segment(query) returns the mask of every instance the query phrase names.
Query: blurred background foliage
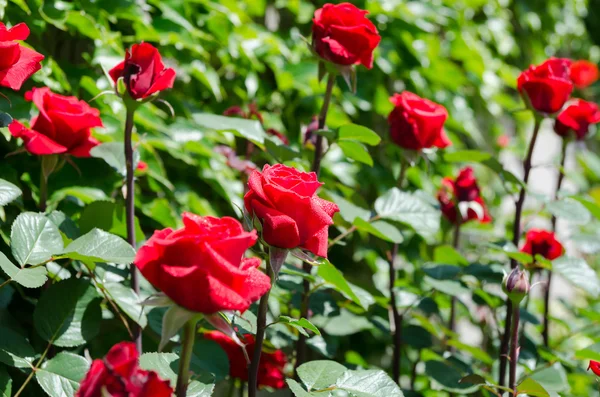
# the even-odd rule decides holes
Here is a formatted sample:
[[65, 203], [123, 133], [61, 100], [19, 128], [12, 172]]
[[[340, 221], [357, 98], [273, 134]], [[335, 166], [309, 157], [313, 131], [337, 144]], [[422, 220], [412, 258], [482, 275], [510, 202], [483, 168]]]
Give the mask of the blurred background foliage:
[[[122, 142], [125, 111], [118, 97], [102, 92], [113, 90], [105, 73], [123, 58], [125, 48], [142, 40], [158, 46], [166, 64], [178, 72], [175, 87], [160, 96], [173, 107], [157, 101], [136, 112], [137, 147], [149, 170], [139, 174], [136, 201], [141, 240], [158, 228], [179, 226], [181, 211], [241, 217], [244, 176], [230, 166], [216, 146], [231, 146], [243, 157], [246, 150], [241, 138], [205, 115], [221, 113], [230, 106], [256, 104], [264, 118], [264, 128], [274, 128], [288, 137], [290, 146], [268, 144], [265, 150], [254, 150], [251, 160], [259, 165], [281, 161], [309, 170], [313, 147], [304, 144], [302, 131], [320, 109], [324, 87], [317, 79], [317, 64], [308, 47], [312, 14], [325, 2], [302, 0], [74, 0], [0, 0], [0, 16], [7, 25], [26, 21], [32, 32], [26, 43], [46, 56], [43, 67], [19, 93], [3, 91], [7, 98], [0, 105], [16, 119], [28, 119], [35, 111], [22, 94], [33, 86], [47, 86], [56, 92], [80, 97], [100, 109], [105, 128], [96, 128], [94, 136], [104, 142]], [[354, 95], [339, 78], [326, 125], [332, 129], [351, 122], [369, 127], [382, 136], [383, 143], [370, 149], [373, 168], [350, 159], [335, 145], [326, 154], [320, 179], [325, 184], [321, 194], [343, 207], [330, 237], [348, 229], [356, 215], [371, 211], [374, 200], [395, 185], [402, 152], [389, 142], [386, 118], [392, 106], [388, 99], [395, 91], [410, 90], [444, 105], [451, 115], [445, 126], [454, 145], [449, 151], [475, 149], [514, 164], [514, 158], [523, 158], [533, 121], [514, 89], [520, 71], [553, 55], [600, 62], [600, 0], [435, 0], [430, 1], [374, 0], [352, 2], [369, 11], [382, 37], [373, 69], [358, 68], [358, 91]], [[513, 211], [496, 170], [477, 165], [479, 181], [496, 222], [492, 226], [468, 225], [463, 242], [464, 258], [448, 246], [447, 224], [427, 243], [418, 234], [402, 229], [401, 270], [396, 286], [401, 306], [414, 307], [406, 320], [402, 386], [409, 395], [439, 396], [442, 389], [453, 393], [473, 392], [467, 387], [458, 388], [456, 380], [466, 373], [494, 374], [498, 343], [496, 321], [502, 321], [503, 296], [498, 288], [506, 255], [489, 244], [506, 239]], [[387, 257], [391, 244], [361, 230], [330, 250], [330, 260], [354, 284], [363, 289], [368, 309], [346, 302], [342, 297], [319, 291], [311, 299], [315, 322], [324, 331], [324, 337], [312, 337], [313, 358], [328, 356], [351, 366], [390, 366], [390, 342], [388, 316]], [[536, 375], [548, 390], [566, 395], [598, 395], [593, 377], [584, 373], [585, 359], [599, 356], [598, 301], [578, 294], [577, 299], [556, 303], [557, 324], [553, 331], [554, 349], [536, 348], [540, 344], [538, 299], [534, 299], [521, 354], [525, 372], [537, 369]], [[101, 158], [77, 159], [49, 178], [50, 207], [64, 212], [84, 230], [101, 224], [123, 209], [122, 177]], [[20, 145], [3, 127], [0, 139], [0, 176], [20, 186], [25, 194], [17, 207], [6, 207], [1, 228], [5, 242], [19, 209], [35, 210], [40, 166], [38, 157], [16, 152]], [[455, 175], [457, 166], [430, 152], [409, 171], [410, 189], [433, 201], [442, 176]], [[590, 140], [588, 149], [578, 146], [578, 170], [568, 174], [574, 190], [600, 202], [600, 159], [595, 153], [596, 139]], [[292, 275], [283, 276], [275, 293], [282, 303], [272, 311], [298, 315], [300, 283]], [[598, 229], [597, 219], [573, 230], [591, 264], [596, 263]], [[445, 293], [460, 296], [464, 334], [452, 335], [445, 326], [450, 301]], [[115, 341], [128, 338], [115, 320], [114, 333], [105, 335], [91, 347], [101, 354]], [[269, 342], [289, 352], [294, 333], [274, 326]], [[578, 94], [588, 99], [597, 97], [600, 85], [595, 85]], [[105, 228], [124, 236], [124, 225], [110, 222]], [[447, 343], [458, 348], [452, 358], [443, 355]], [[511, 137], [507, 149], [496, 143], [502, 134]], [[25, 297], [13, 305], [32, 310]], [[532, 214], [549, 219], [539, 208]], [[449, 270], [439, 264], [461, 266]], [[459, 156], [454, 162], [470, 161]]]

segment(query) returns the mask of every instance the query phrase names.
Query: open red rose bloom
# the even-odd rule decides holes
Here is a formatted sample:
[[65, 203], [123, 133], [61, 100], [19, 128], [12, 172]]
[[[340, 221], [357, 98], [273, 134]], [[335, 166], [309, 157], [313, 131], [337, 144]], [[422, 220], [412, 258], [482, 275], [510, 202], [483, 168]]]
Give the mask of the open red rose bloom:
[[91, 149], [99, 143], [96, 139], [91, 136], [91, 128], [103, 126], [99, 111], [73, 96], [65, 96], [51, 92], [49, 88], [35, 88], [30, 92], [26, 93], [25, 98], [32, 101], [39, 110], [39, 114], [31, 120], [31, 127], [28, 128], [16, 120], [9, 125], [9, 130], [14, 137], [23, 139], [26, 150], [31, 153], [37, 155], [68, 154], [78, 157], [89, 157]]
[[[241, 380], [245, 382], [248, 381], [248, 371], [246, 357], [243, 351], [244, 348], [250, 357], [255, 347], [255, 340], [253, 335], [245, 335], [243, 339], [246, 343], [245, 347], [239, 346], [233, 339], [219, 331], [212, 331], [204, 334], [204, 338], [215, 342], [219, 344], [227, 354], [230, 365], [230, 376]], [[284, 368], [287, 362], [287, 358], [283, 351], [277, 350], [273, 352], [262, 351], [258, 375], [258, 385], [271, 387], [276, 389], [280, 389], [286, 386]]]
[[572, 131], [578, 140], [583, 140], [586, 136], [588, 134], [590, 125], [600, 123], [600, 108], [594, 103], [585, 101], [580, 99], [576, 99], [567, 106], [558, 116], [555, 123], [554, 129], [557, 134], [563, 137], [567, 137]]
[[333, 223], [332, 216], [340, 210], [336, 204], [320, 198], [316, 195], [316, 191], [323, 184], [318, 181], [315, 173], [306, 173], [281, 164], [277, 164], [273, 166], [265, 165], [262, 172], [254, 171], [248, 181], [249, 189], [244, 198], [245, 206], [250, 215], [254, 215], [263, 223], [263, 239], [270, 245], [285, 249], [302, 248], [322, 257], [327, 257], [328, 229]]
[[444, 128], [444, 124], [448, 116], [447, 110], [443, 106], [426, 99], [422, 98], [415, 94], [404, 90], [401, 94], [394, 94], [390, 99], [394, 106], [394, 108], [388, 116], [388, 123], [390, 127], [390, 136], [393, 142], [403, 148], [413, 150], [420, 150], [433, 147], [442, 148], [450, 146], [451, 142], [446, 135]]
[[111, 348], [104, 359], [94, 360], [91, 367], [76, 393], [75, 397], [102, 397], [106, 396], [139, 397], [170, 397], [174, 394], [168, 381], [161, 380], [156, 372], [143, 370], [138, 365], [139, 354], [133, 342], [121, 342]]
[[560, 242], [556, 238], [555, 233], [541, 229], [530, 229], [526, 235], [526, 240], [524, 245], [521, 249], [522, 252], [532, 255], [535, 258], [538, 254], [549, 260], [553, 260], [561, 256], [564, 252], [564, 248]]
[[0, 86], [8, 87], [14, 90], [19, 90], [26, 79], [42, 68], [40, 63], [44, 58], [44, 56], [16, 42], [26, 40], [31, 32], [25, 23], [20, 23], [7, 30], [5, 23], [0, 22]]
[[[447, 177], [442, 180], [442, 184], [437, 196], [443, 214], [451, 223], [455, 223], [460, 219], [462, 223], [472, 220], [477, 220], [482, 223], [487, 223], [491, 221], [491, 217], [485, 205], [472, 168], [470, 167], [464, 167], [455, 180], [451, 178]], [[460, 211], [460, 208], [465, 205], [466, 211]]]
[[366, 18], [368, 12], [360, 9], [350, 3], [328, 4], [315, 11], [312, 30], [313, 34], [313, 49], [321, 58], [338, 65], [346, 66], [356, 64], [362, 64], [371, 70], [373, 64], [373, 52], [380, 42], [381, 38], [374, 24]]
[[115, 83], [122, 77], [130, 95], [134, 99], [142, 99], [173, 86], [176, 74], [174, 69], [165, 67], [158, 49], [148, 43], [133, 44], [131, 50], [127, 50], [125, 60], [109, 71], [111, 77]]
[[208, 216], [202, 217], [189, 213], [183, 213], [184, 228], [176, 230], [169, 228], [158, 231], [139, 249], [134, 262], [146, 279], [179, 305], [192, 311], [209, 314], [224, 310], [246, 311], [251, 303], [259, 299], [270, 287], [270, 278], [259, 270], [260, 258], [243, 258], [247, 249], [254, 245], [257, 239], [256, 231], [245, 232], [240, 222], [230, 217], [217, 218]]
[[532, 108], [539, 112], [547, 114], [552, 114], [558, 112], [568, 100], [573, 90], [573, 83], [570, 76], [570, 71], [571, 61], [567, 59], [557, 58], [551, 58], [541, 64], [536, 66], [531, 65], [529, 69], [521, 73], [517, 81], [517, 87], [519, 92], [526, 97]]

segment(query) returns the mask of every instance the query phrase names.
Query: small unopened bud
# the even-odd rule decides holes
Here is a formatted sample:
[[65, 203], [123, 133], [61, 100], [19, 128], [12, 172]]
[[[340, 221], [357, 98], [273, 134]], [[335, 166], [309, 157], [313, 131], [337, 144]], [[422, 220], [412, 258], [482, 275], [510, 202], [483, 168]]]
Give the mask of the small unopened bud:
[[124, 77], [120, 77], [117, 81], [116, 86], [116, 91], [119, 96], [123, 97], [127, 92], [127, 86], [125, 82]]
[[513, 269], [509, 275], [504, 279], [503, 287], [504, 291], [507, 295], [514, 303], [518, 303], [522, 301], [524, 297], [528, 294], [530, 287], [527, 273], [517, 267], [518, 268]]

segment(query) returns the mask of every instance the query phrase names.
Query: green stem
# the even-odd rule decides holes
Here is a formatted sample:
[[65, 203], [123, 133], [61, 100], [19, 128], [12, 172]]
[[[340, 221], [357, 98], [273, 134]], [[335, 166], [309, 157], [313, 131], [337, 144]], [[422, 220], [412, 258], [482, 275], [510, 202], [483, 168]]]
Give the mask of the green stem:
[[40, 191], [39, 200], [39, 209], [41, 212], [45, 212], [47, 207], [48, 178], [45, 174], [42, 165], [42, 168], [40, 176], [40, 182], [39, 193]]
[[186, 397], [190, 376], [190, 370], [189, 370], [191, 359], [196, 333], [197, 318], [193, 318], [187, 322], [184, 328], [182, 347], [180, 354], [178, 375], [176, 389], [176, 397]]

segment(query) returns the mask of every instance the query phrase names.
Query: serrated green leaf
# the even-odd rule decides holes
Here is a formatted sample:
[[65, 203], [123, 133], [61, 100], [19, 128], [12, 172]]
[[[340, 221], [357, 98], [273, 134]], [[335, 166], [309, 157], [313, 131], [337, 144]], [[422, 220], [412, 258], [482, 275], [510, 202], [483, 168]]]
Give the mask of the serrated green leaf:
[[521, 382], [517, 387], [517, 393], [522, 394], [526, 394], [532, 397], [550, 397], [549, 393], [537, 382], [531, 378], [527, 378]]
[[336, 383], [337, 388], [348, 392], [356, 397], [403, 397], [404, 395], [398, 386], [384, 371], [378, 370], [347, 370]]
[[30, 368], [34, 359], [35, 353], [33, 348], [25, 337], [19, 333], [13, 330], [3, 326], [0, 326], [0, 362], [12, 367], [23, 368]]
[[572, 257], [564, 256], [552, 261], [552, 267], [553, 271], [561, 275], [570, 282], [576, 286], [584, 290], [594, 297], [598, 297], [600, 293], [600, 282], [595, 271], [591, 268], [584, 259]]
[[296, 319], [286, 316], [280, 316], [277, 322], [283, 323], [292, 326], [305, 336], [309, 336], [305, 329], [309, 330], [318, 335], [322, 335], [321, 334], [317, 327], [313, 325], [310, 321], [305, 318]]
[[234, 117], [229, 117], [212, 114], [202, 113], [194, 113], [192, 116], [195, 122], [203, 127], [219, 131], [228, 131], [232, 132], [236, 135], [240, 136], [249, 140], [260, 147], [264, 149], [264, 142], [267, 136], [260, 122], [256, 120], [251, 120]]
[[366, 147], [361, 143], [353, 141], [338, 141], [338, 144], [345, 156], [351, 159], [370, 166], [373, 167], [373, 161]]
[[[116, 170], [120, 175], [125, 176], [126, 174], [126, 161], [124, 151], [124, 146], [122, 142], [107, 142], [94, 147], [89, 151], [92, 157], [103, 159], [106, 163]], [[138, 151], [134, 151], [134, 159], [133, 169], [135, 169], [139, 160], [140, 156]]]
[[463, 375], [459, 369], [454, 366], [442, 361], [429, 360], [425, 364], [425, 373], [442, 386], [446, 390], [452, 392], [470, 393], [476, 391], [479, 387], [471, 384], [461, 383], [459, 382], [463, 377]]
[[338, 131], [338, 141], [356, 141], [364, 143], [371, 146], [379, 145], [381, 138], [377, 133], [366, 127], [360, 125], [354, 124], [347, 124], [340, 127]]
[[318, 275], [323, 278], [326, 282], [328, 284], [347, 297], [357, 304], [362, 305], [359, 299], [354, 293], [341, 272], [337, 269], [330, 263], [325, 263], [318, 266]]
[[53, 358], [45, 362], [40, 369], [35, 372], [36, 380], [45, 392], [51, 397], [73, 397], [80, 384], [80, 382], [85, 376], [90, 367], [90, 363], [83, 357], [78, 355], [67, 352], [61, 352]]
[[37, 288], [43, 286], [47, 279], [47, 272], [46, 268], [42, 266], [33, 268], [21, 268], [17, 267], [0, 251], [0, 268], [14, 281], [27, 288]]
[[314, 360], [300, 365], [297, 369], [298, 376], [309, 391], [315, 389], [317, 390], [327, 388], [335, 384], [338, 379], [347, 371], [346, 367], [334, 361], [326, 360]]
[[295, 397], [313, 397], [313, 394], [310, 393], [304, 390], [300, 384], [294, 380], [287, 378], [286, 381], [290, 389]]
[[91, 231], [72, 242], [61, 252], [62, 256], [79, 260], [85, 260], [97, 262], [107, 262], [119, 264], [128, 264], [132, 263], [135, 257], [135, 250], [122, 238], [99, 229], [92, 229]]
[[358, 230], [364, 231], [377, 237], [383, 240], [398, 244], [403, 242], [404, 238], [401, 232], [393, 225], [384, 221], [377, 221], [369, 222], [364, 220], [360, 218], [356, 218], [353, 223]]
[[142, 306], [140, 297], [130, 288], [118, 283], [106, 283], [104, 286], [119, 308], [131, 319], [141, 326], [143, 330], [147, 324], [147, 317]]
[[22, 192], [19, 187], [5, 180], [0, 179], [0, 206], [4, 206], [13, 201], [22, 194]]
[[63, 241], [57, 226], [45, 216], [41, 214], [30, 212], [20, 213], [11, 226], [11, 249], [14, 257], [21, 266], [28, 264], [35, 265], [51, 259], [52, 255], [61, 252], [63, 248]]
[[587, 224], [591, 219], [591, 215], [587, 208], [580, 202], [571, 198], [565, 198], [560, 200], [554, 201], [547, 204], [546, 209], [552, 214], [558, 218], [564, 219], [571, 223], [578, 224]]

